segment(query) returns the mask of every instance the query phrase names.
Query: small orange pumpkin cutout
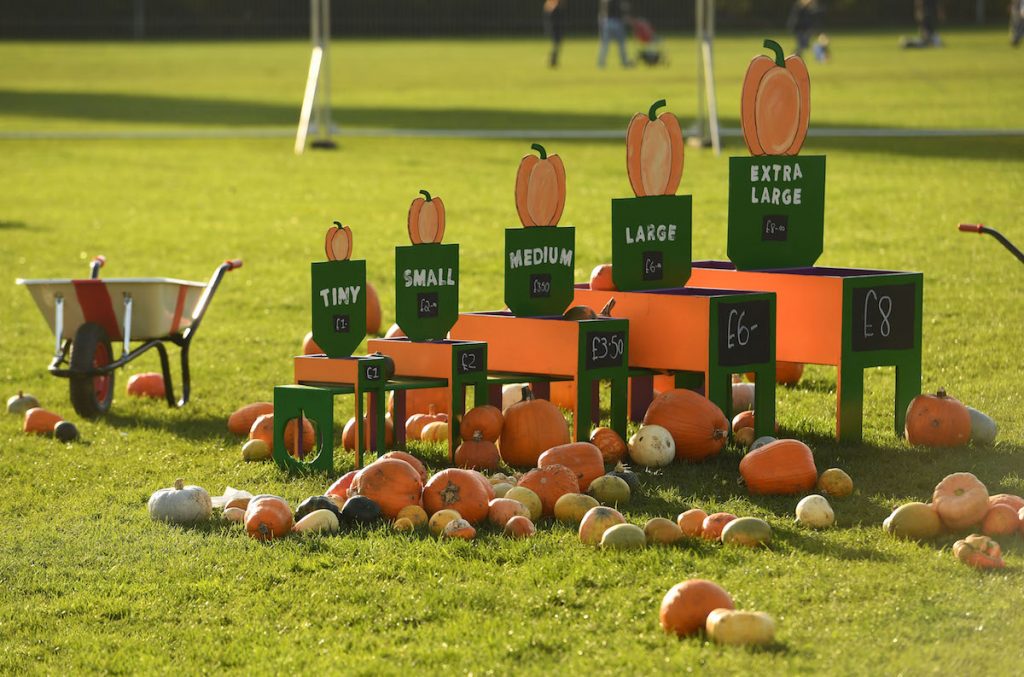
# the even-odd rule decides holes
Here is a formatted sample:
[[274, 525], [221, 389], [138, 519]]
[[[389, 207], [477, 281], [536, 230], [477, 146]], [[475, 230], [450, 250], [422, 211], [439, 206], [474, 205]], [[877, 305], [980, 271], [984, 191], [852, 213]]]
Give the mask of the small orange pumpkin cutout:
[[781, 46], [773, 40], [765, 40], [763, 45], [774, 52], [774, 58], [763, 55], [756, 56], [748, 67], [742, 88], [741, 109], [741, 122], [745, 141], [751, 155], [797, 155], [802, 147], [808, 128], [810, 108], [809, 75], [804, 61], [796, 55], [785, 58]]
[[627, 171], [631, 186], [636, 196], [673, 195], [677, 189], [683, 172], [684, 152], [683, 136], [677, 118], [668, 111], [656, 117], [656, 110], [666, 105], [666, 101], [662, 99], [653, 103], [647, 114], [637, 112], [629, 123], [626, 140], [626, 155]]
[[441, 243], [445, 227], [445, 210], [442, 200], [438, 197], [434, 197], [426, 190], [419, 191], [424, 197], [415, 198], [410, 207], [408, 215], [408, 232], [412, 244]]
[[521, 221], [524, 227], [539, 226], [557, 226], [563, 212], [566, 192], [564, 166], [559, 156], [555, 154], [549, 156], [543, 146], [535, 143], [530, 147], [539, 153], [539, 157], [529, 154], [523, 157], [518, 169], [515, 192], [516, 206]]
[[334, 222], [335, 227], [328, 229], [325, 241], [325, 248], [327, 259], [332, 261], [341, 260], [348, 260], [352, 254], [353, 242], [351, 229], [337, 221]]

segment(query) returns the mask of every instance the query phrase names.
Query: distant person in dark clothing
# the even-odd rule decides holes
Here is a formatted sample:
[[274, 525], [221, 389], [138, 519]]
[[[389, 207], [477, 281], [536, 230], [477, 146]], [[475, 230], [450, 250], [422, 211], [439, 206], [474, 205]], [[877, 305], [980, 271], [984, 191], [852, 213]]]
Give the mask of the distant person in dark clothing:
[[941, 47], [943, 44], [937, 32], [937, 27], [939, 19], [939, 0], [915, 0], [915, 17], [919, 26], [919, 36], [915, 38], [903, 38], [901, 45], [905, 48]]
[[1010, 5], [1011, 46], [1018, 47], [1024, 37], [1024, 0], [1014, 0]]
[[566, 0], [545, 0], [543, 8], [544, 27], [552, 42], [549, 60], [549, 66], [555, 69], [558, 65], [559, 53], [565, 25], [565, 8]]
[[633, 65], [627, 55], [625, 42], [626, 38], [626, 26], [630, 23], [629, 4], [624, 0], [600, 0], [598, 16], [600, 43], [598, 59], [598, 66], [603, 68], [605, 64], [609, 42], [614, 40], [618, 46], [622, 66], [627, 68]]
[[817, 36], [813, 50], [816, 61], [823, 62], [829, 60], [829, 39], [821, 30], [821, 21], [824, 10], [821, 3], [817, 0], [796, 0], [791, 9], [787, 24], [790, 31], [794, 34], [796, 41], [795, 55], [802, 56], [804, 51], [810, 46], [811, 40]]

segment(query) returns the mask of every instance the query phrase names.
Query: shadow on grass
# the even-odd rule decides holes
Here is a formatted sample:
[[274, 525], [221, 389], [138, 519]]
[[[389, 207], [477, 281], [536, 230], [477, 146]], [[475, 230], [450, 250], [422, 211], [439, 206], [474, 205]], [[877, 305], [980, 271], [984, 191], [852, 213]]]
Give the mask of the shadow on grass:
[[0, 220], [0, 230], [22, 230], [28, 228], [28, 224], [22, 221], [6, 221]]
[[176, 420], [144, 412], [135, 412], [129, 415], [110, 412], [105, 416], [105, 420], [113, 427], [123, 429], [163, 430], [171, 433], [181, 438], [194, 441], [206, 441], [216, 439], [233, 442], [239, 441], [227, 431], [224, 417], [200, 416], [191, 415], [185, 420]]

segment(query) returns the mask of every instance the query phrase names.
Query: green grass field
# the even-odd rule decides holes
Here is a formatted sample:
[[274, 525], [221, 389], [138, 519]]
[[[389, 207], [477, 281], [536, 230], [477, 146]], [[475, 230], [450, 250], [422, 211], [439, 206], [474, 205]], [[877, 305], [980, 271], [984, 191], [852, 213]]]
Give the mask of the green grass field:
[[[914, 449], [892, 435], [892, 371], [868, 373], [864, 445], [840, 446], [833, 441], [835, 373], [812, 366], [799, 386], [778, 392], [778, 416], [783, 432], [811, 443], [819, 470], [839, 465], [853, 476], [858, 491], [835, 505], [839, 528], [815, 534], [792, 524], [797, 497], [752, 498], [736, 484], [741, 451], [732, 447], [711, 462], [642, 474], [644, 491], [626, 513], [637, 524], [693, 506], [766, 518], [777, 534], [771, 550], [742, 552], [702, 542], [621, 555], [584, 547], [569, 528], [544, 523], [533, 540], [512, 543], [487, 530], [473, 543], [442, 543], [380, 531], [260, 544], [218, 521], [202, 529], [174, 529], [148, 520], [148, 495], [181, 476], [218, 494], [227, 486], [282, 495], [295, 505], [335, 477], [288, 477], [271, 464], [244, 464], [224, 421], [243, 402], [272, 399], [272, 386], [290, 382], [292, 357], [309, 323], [308, 262], [322, 257], [323, 230], [336, 218], [350, 225], [382, 299], [386, 324], [393, 316], [393, 247], [406, 241], [405, 213], [420, 187], [443, 196], [448, 210], [447, 241], [462, 245], [462, 309], [491, 309], [502, 305], [500, 231], [517, 223], [512, 197], [515, 167], [534, 140], [563, 155], [569, 179], [564, 222], [577, 226], [578, 281], [610, 256], [609, 199], [628, 194], [621, 140], [479, 139], [344, 136], [339, 151], [293, 156], [289, 138], [95, 139], [11, 138], [18, 133], [286, 130], [297, 118], [308, 53], [305, 43], [0, 43], [0, 250], [6, 280], [0, 287], [0, 392], [29, 391], [80, 426], [82, 441], [72, 445], [21, 434], [18, 417], [0, 416], [0, 672], [407, 673], [414, 669], [463, 673], [837, 672], [842, 674], [1013, 673], [1022, 669], [1024, 538], [1004, 539], [1008, 569], [984, 575], [954, 562], [947, 539], [923, 546], [889, 539], [878, 526], [896, 503], [927, 499], [946, 473], [971, 470], [994, 492], [1024, 494], [1024, 420], [1018, 408], [1024, 269], [993, 240], [956, 233], [957, 222], [986, 222], [1024, 245], [1024, 137], [878, 138], [811, 137], [803, 152], [828, 154], [825, 252], [819, 264], [924, 271], [924, 390], [943, 388], [998, 420], [1001, 435], [995, 448]], [[695, 112], [693, 42], [668, 39], [668, 68], [597, 71], [594, 40], [569, 40], [561, 71], [545, 69], [543, 41], [339, 41], [332, 50], [335, 114], [343, 128], [528, 129], [623, 129], [633, 113], [664, 97], [686, 128]], [[171, 276], [203, 280], [223, 258], [244, 257], [245, 267], [226, 278], [193, 345], [193, 401], [181, 411], [125, 397], [127, 373], [157, 369], [152, 355], [119, 374], [113, 412], [99, 423], [77, 420], [64, 381], [46, 375], [53, 338], [17, 278], [85, 276], [91, 256], [106, 254], [105, 276]], [[831, 65], [812, 64], [812, 127], [1021, 129], [1020, 57], [997, 31], [948, 33], [945, 50], [900, 52], [894, 34], [838, 34]], [[657, 606], [668, 587], [691, 576], [714, 579], [731, 592], [739, 608], [766, 610], [778, 620], [777, 646], [760, 652], [665, 637], [658, 624]], [[740, 140], [732, 137], [722, 157], [688, 148], [681, 192], [694, 194], [694, 257], [725, 257], [728, 154], [746, 155]], [[716, 68], [723, 125], [737, 128], [739, 83], [760, 36], [724, 36], [716, 45]], [[445, 463], [442, 449], [413, 447], [437, 469]]]

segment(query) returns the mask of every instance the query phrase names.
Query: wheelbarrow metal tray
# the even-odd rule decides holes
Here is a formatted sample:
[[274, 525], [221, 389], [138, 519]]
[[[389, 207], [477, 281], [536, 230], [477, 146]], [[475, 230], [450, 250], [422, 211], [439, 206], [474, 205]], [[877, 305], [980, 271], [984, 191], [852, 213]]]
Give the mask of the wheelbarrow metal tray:
[[31, 280], [19, 279], [15, 282], [27, 288], [50, 326], [51, 332], [56, 332], [56, 307], [55, 300], [58, 295], [63, 298], [63, 326], [61, 338], [71, 340], [80, 326], [86, 322], [94, 322], [103, 326], [111, 340], [123, 339], [125, 305], [124, 300], [127, 295], [132, 297], [131, 340], [150, 340], [181, 333], [192, 324], [194, 312], [205, 288], [205, 283], [168, 278], [105, 278], [101, 279], [49, 279]]

